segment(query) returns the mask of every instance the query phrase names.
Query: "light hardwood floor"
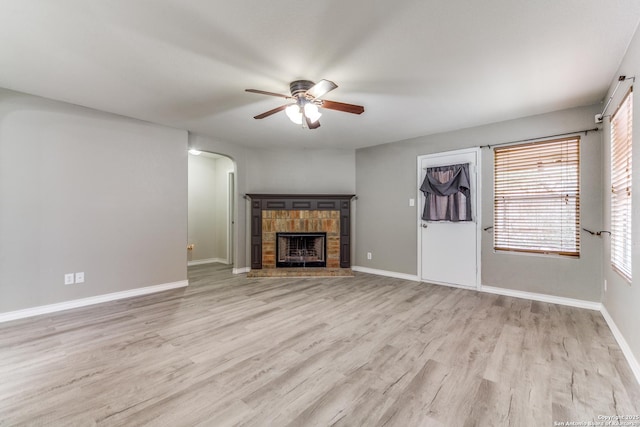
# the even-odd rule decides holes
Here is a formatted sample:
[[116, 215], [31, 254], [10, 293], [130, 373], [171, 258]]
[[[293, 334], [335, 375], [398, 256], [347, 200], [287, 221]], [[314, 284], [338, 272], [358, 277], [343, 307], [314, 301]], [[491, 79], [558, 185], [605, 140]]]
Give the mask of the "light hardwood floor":
[[93, 426], [215, 426], [238, 425], [263, 426], [553, 426], [554, 421], [597, 421], [598, 415], [639, 414], [640, 389], [602, 316], [597, 312], [357, 273], [355, 278], [255, 279], [232, 275], [229, 267], [212, 265], [189, 268], [190, 287], [0, 325], [0, 425]]

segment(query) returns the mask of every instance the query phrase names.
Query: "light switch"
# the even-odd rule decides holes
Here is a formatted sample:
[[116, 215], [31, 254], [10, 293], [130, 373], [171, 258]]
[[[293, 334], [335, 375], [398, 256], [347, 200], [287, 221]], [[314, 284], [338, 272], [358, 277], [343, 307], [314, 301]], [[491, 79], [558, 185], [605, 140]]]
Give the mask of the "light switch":
[[415, 205], [415, 199], [411, 198], [409, 200], [409, 205], [410, 207], [414, 207]]

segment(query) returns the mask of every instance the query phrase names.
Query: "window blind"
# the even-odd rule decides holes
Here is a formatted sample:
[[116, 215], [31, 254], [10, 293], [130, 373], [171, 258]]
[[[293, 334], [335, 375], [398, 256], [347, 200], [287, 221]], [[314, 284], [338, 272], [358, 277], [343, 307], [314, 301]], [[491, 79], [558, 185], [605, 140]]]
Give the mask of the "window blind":
[[571, 137], [510, 146], [494, 149], [494, 249], [498, 250], [562, 255], [578, 257], [580, 252], [580, 209], [579, 154], [580, 137]]
[[613, 268], [621, 274], [626, 280], [631, 281], [631, 229], [632, 185], [632, 100], [631, 91], [629, 91], [618, 109], [611, 118], [611, 240], [611, 261]]

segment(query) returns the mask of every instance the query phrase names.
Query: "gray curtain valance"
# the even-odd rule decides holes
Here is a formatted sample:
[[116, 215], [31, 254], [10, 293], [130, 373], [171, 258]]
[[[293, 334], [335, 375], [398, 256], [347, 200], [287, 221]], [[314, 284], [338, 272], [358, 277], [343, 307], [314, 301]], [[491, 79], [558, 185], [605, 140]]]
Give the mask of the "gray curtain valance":
[[425, 196], [425, 201], [422, 219], [428, 221], [472, 221], [470, 193], [469, 163], [462, 164], [427, 168], [425, 178], [420, 188]]

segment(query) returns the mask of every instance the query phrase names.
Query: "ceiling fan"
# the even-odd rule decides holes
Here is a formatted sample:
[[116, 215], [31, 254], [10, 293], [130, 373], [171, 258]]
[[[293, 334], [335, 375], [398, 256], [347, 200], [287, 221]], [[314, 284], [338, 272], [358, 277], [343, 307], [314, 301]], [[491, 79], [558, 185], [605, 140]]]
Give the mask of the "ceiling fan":
[[291, 102], [253, 117], [256, 119], [262, 119], [284, 110], [292, 122], [314, 129], [320, 127], [319, 119], [321, 115], [319, 108], [323, 108], [346, 112], [354, 114], [360, 114], [364, 112], [364, 106], [343, 103], [321, 99], [324, 95], [338, 87], [334, 82], [323, 79], [317, 83], [307, 80], [297, 80], [290, 83], [290, 89], [291, 95], [286, 95], [254, 89], [246, 89], [247, 92], [280, 97], [291, 100]]

